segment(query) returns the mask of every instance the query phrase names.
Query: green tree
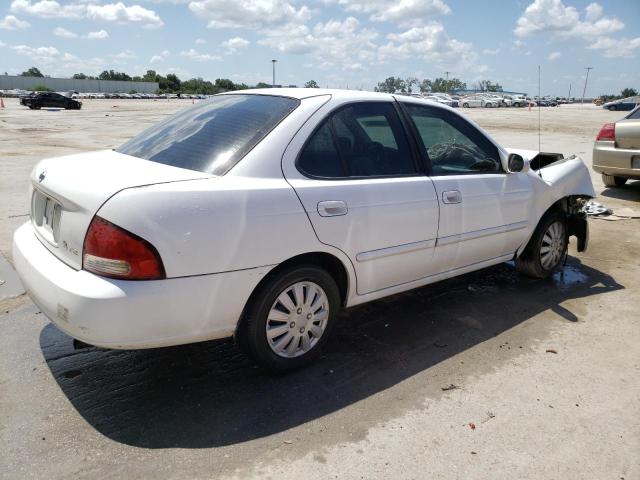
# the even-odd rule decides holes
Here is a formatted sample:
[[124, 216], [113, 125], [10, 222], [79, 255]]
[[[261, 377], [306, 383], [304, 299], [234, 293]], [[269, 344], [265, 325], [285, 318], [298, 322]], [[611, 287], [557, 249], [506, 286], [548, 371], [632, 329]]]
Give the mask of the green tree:
[[400, 92], [406, 92], [406, 84], [404, 80], [398, 77], [392, 77], [388, 77], [385, 81], [378, 83], [374, 90], [377, 92], [393, 93]]
[[103, 80], [129, 81], [131, 81], [131, 77], [127, 74], [123, 72], [117, 72], [113, 70], [108, 70], [110, 71], [104, 70], [98, 77], [98, 79]]
[[318, 83], [314, 80], [308, 80], [304, 85], [305, 88], [319, 88], [319, 87]]
[[73, 79], [87, 79], [87, 76], [83, 73], [77, 73], [72, 76]]
[[221, 91], [231, 91], [236, 90], [235, 85], [230, 79], [221, 79], [219, 78], [215, 80], [215, 86]]
[[50, 88], [45, 85], [39, 84], [34, 86], [30, 89], [33, 91], [40, 92], [44, 91], [44, 92], [48, 91], [52, 91]]
[[271, 85], [264, 82], [260, 82], [256, 84], [255, 87], [256, 88], [260, 89], [261, 88], [271, 88]]
[[409, 77], [403, 82], [405, 83], [406, 93], [412, 94], [412, 86], [415, 85], [419, 86], [420, 85], [420, 81], [415, 77]]
[[26, 71], [21, 74], [21, 76], [28, 77], [39, 77], [41, 78], [45, 76], [41, 73], [39, 69], [35, 67], [31, 67]]
[[498, 83], [493, 83], [489, 80], [482, 80], [475, 83], [474, 88], [481, 91], [495, 92], [504, 90], [503, 89], [503, 87]]
[[632, 97], [633, 96], [637, 96], [638, 94], [637, 90], [636, 90], [633, 88], [626, 88], [622, 90], [620, 94], [622, 98]]

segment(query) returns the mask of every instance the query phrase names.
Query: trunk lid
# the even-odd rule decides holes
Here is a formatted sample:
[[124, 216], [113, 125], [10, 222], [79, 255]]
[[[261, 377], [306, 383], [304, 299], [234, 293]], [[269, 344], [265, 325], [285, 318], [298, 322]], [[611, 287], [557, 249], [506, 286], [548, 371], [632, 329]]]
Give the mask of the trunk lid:
[[162, 183], [209, 178], [213, 175], [144, 160], [110, 150], [65, 156], [43, 160], [31, 172], [31, 206], [30, 215], [36, 234], [45, 246], [62, 261], [73, 268], [78, 269], [82, 268], [82, 251], [85, 234], [94, 215], [109, 198], [124, 189]]
[[616, 122], [615, 127], [616, 146], [619, 148], [628, 149], [640, 149], [640, 119], [626, 119]]

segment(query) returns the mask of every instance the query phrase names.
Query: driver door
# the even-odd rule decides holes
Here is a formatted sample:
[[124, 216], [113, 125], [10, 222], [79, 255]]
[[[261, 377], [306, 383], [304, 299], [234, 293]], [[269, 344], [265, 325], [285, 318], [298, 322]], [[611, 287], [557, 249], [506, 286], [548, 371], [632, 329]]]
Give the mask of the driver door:
[[529, 179], [526, 173], [507, 173], [502, 169], [499, 149], [482, 132], [460, 115], [444, 109], [402, 102], [414, 123], [431, 167], [431, 176], [440, 205], [440, 220], [434, 257], [438, 262], [438, 270], [442, 272], [462, 268], [486, 261], [512, 257], [519, 246], [526, 240], [528, 213], [532, 192]]

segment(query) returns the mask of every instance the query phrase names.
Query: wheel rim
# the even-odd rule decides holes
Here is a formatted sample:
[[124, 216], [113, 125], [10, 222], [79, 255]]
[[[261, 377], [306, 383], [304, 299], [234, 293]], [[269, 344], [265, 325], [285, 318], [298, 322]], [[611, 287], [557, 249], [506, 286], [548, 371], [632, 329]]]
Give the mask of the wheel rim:
[[266, 338], [271, 349], [276, 355], [287, 358], [298, 357], [308, 352], [315, 346], [322, 336], [326, 328], [329, 317], [329, 303], [327, 295], [320, 286], [312, 282], [298, 282], [284, 289], [274, 302], [269, 312], [266, 324]]
[[565, 228], [563, 222], [557, 221], [551, 224], [543, 236], [540, 252], [540, 258], [541, 264], [546, 270], [550, 270], [557, 266], [560, 261], [565, 250]]

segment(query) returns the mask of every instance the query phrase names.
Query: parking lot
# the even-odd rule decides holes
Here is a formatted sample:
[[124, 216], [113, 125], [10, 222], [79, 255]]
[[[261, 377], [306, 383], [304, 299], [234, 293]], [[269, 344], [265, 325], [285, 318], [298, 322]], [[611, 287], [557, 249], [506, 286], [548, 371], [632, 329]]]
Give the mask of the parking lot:
[[[391, 478], [538, 479], [543, 478], [640, 479], [640, 257], [640, 219], [609, 220], [592, 218], [589, 251], [577, 255], [572, 244], [566, 268], [547, 282], [518, 277], [511, 265], [504, 264], [345, 311], [322, 359], [308, 368], [288, 375], [271, 375], [247, 361], [230, 342], [221, 341], [145, 351], [74, 350], [71, 339], [53, 327], [25, 295], [0, 301], [0, 478], [306, 478]], [[85, 100], [81, 111], [29, 111], [10, 98], [0, 115], [0, 253], [10, 261], [12, 232], [28, 218], [28, 173], [40, 158], [114, 147], [165, 116], [191, 104], [192, 100]], [[565, 105], [541, 110], [541, 150], [580, 155], [590, 167], [593, 142], [601, 125], [624, 116], [589, 105]], [[537, 109], [463, 109], [504, 146], [533, 149], [538, 147], [538, 113]], [[631, 182], [622, 189], [605, 189], [598, 174], [591, 172], [599, 201], [615, 211], [640, 212], [640, 182]]]

